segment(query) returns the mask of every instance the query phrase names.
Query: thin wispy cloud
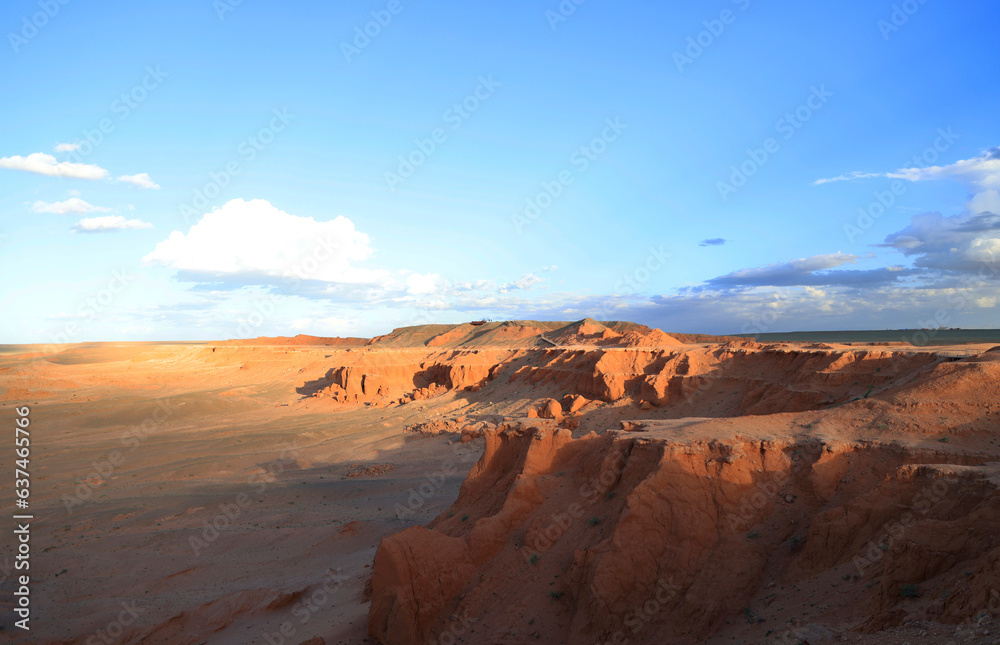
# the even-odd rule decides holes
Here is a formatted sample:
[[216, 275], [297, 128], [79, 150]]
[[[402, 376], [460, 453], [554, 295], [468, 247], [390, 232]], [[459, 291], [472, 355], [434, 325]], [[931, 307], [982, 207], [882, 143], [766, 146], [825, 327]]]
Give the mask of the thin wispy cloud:
[[141, 173], [133, 175], [125, 175], [117, 177], [117, 181], [127, 183], [142, 189], [159, 189], [162, 187], [154, 182], [148, 173]]
[[93, 205], [78, 197], [72, 197], [63, 201], [55, 202], [36, 201], [32, 206], [32, 210], [37, 213], [50, 213], [63, 215], [68, 214], [84, 214], [96, 212], [110, 212], [112, 209]]
[[845, 174], [830, 178], [824, 178], [818, 179], [812, 182], [812, 185], [820, 185], [830, 183], [845, 181], [849, 181], [879, 177], [888, 176], [886, 173], [870, 172], [855, 171], [850, 173]]
[[946, 178], [959, 178], [967, 180], [981, 190], [1000, 190], [1000, 147], [994, 147], [973, 158], [958, 161], [951, 164], [937, 166], [904, 168], [886, 172], [854, 172], [834, 177], [814, 180], [813, 185], [818, 185], [841, 181], [849, 181], [879, 177], [899, 179], [913, 182], [934, 180]]
[[[93, 164], [65, 161], [59, 161], [52, 154], [38, 152], [24, 156], [16, 155], [5, 157], [0, 157], [0, 168], [24, 171], [49, 176], [90, 180], [102, 180], [110, 177], [110, 172], [106, 169]], [[148, 173], [140, 173], [131, 175], [123, 175], [116, 177], [116, 181], [122, 182], [144, 189], [159, 189], [160, 185], [153, 181]], [[80, 146], [76, 144], [61, 143], [56, 146], [58, 152], [72, 151]]]
[[502, 285], [499, 289], [501, 293], [512, 291], [528, 290], [539, 284], [544, 282], [544, 279], [537, 276], [532, 273], [528, 273], [516, 280]]
[[849, 264], [856, 264], [861, 258], [855, 255], [839, 253], [820, 255], [759, 267], [747, 268], [707, 280], [702, 289], [758, 287], [766, 287], [874, 285], [891, 283], [914, 273], [900, 265], [863, 270], [849, 270], [837, 268]]
[[127, 219], [121, 216], [115, 215], [81, 219], [74, 227], [73, 230], [80, 233], [100, 233], [127, 230], [134, 230], [151, 228], [152, 224], [136, 219]]

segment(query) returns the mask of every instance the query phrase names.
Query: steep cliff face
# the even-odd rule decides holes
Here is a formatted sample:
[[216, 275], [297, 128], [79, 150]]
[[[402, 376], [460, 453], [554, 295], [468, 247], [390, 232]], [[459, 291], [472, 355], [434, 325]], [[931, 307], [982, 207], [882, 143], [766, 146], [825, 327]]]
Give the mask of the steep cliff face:
[[557, 383], [576, 393], [608, 402], [627, 396], [660, 407], [675, 407], [682, 416], [727, 416], [807, 410], [869, 396], [899, 382], [940, 361], [935, 354], [870, 351], [820, 351], [750, 348], [731, 344], [722, 346], [643, 349], [546, 350], [531, 364], [521, 367], [511, 378], [533, 384]]
[[479, 389], [492, 378], [516, 353], [511, 352], [480, 350], [446, 351], [427, 352], [419, 350], [354, 350], [333, 355], [339, 364], [331, 368], [325, 380], [312, 395], [320, 398], [327, 397], [343, 403], [385, 403], [419, 399], [452, 390]]
[[[671, 416], [733, 416], [809, 410], [871, 397], [910, 381], [943, 361], [942, 357], [928, 352], [797, 348], [764, 346], [748, 341], [711, 345], [685, 345], [657, 330], [619, 332], [597, 323], [583, 321], [552, 331], [549, 338], [564, 341], [564, 347], [475, 348], [481, 336], [540, 335], [539, 329], [517, 324], [499, 324], [481, 330], [473, 326], [410, 328], [374, 340], [369, 348], [332, 351], [330, 372], [324, 382], [314, 385], [312, 395], [347, 403], [391, 403], [425, 398], [453, 390], [492, 388], [499, 398], [508, 398], [504, 385], [526, 385], [559, 390], [608, 403], [627, 400], [663, 409]], [[424, 343], [422, 348], [394, 346], [407, 341]], [[469, 344], [449, 350], [437, 347], [455, 343]], [[501, 383], [493, 380], [506, 371]]]
[[[631, 643], [698, 642], [753, 604], [770, 579], [792, 584], [836, 571], [858, 578], [851, 602], [862, 629], [873, 630], [897, 624], [916, 612], [955, 622], [993, 601], [991, 593], [1000, 586], [1000, 505], [995, 468], [982, 467], [985, 457], [880, 445], [830, 444], [821, 440], [673, 442], [661, 437], [609, 434], [572, 439], [569, 432], [528, 429], [488, 433], [486, 451], [467, 479], [454, 506], [426, 528], [413, 528], [383, 540], [375, 560], [369, 628], [372, 636], [388, 645], [426, 642], [445, 631], [457, 642], [624, 642], [615, 634], [627, 634]], [[929, 600], [916, 606], [907, 598], [909, 585]], [[455, 635], [455, 617], [462, 617], [470, 631]]]

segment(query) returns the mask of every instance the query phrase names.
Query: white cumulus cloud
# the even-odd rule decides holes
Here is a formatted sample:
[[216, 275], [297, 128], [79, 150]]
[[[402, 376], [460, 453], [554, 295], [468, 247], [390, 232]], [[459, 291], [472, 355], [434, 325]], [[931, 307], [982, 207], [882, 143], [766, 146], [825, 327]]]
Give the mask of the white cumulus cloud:
[[969, 201], [966, 206], [970, 213], [992, 213], [1000, 216], [1000, 191], [993, 189], [989, 189], [976, 194]]
[[411, 274], [405, 279], [406, 290], [409, 295], [414, 295], [423, 296], [440, 293], [448, 286], [445, 280], [439, 274]]
[[253, 200], [234, 199], [206, 214], [186, 234], [175, 230], [144, 258], [144, 262], [159, 264], [194, 275], [237, 279], [250, 277], [313, 280], [335, 283], [359, 284], [382, 282], [389, 272], [357, 268], [352, 264], [369, 258], [372, 254], [369, 236], [356, 230], [352, 220], [342, 216], [326, 221], [292, 215], [261, 199]]
[[77, 150], [81, 146], [76, 143], [60, 143], [55, 146], [55, 152], [69, 152]]
[[32, 153], [26, 156], [20, 156], [0, 157], [0, 168], [5, 168], [25, 171], [44, 175], [93, 180], [103, 179], [109, 175], [107, 170], [95, 165], [69, 162], [58, 162], [54, 156], [44, 153]]
[[434, 310], [456, 307], [463, 309], [498, 306], [519, 298], [502, 294], [527, 291], [544, 280], [530, 273], [512, 282], [499, 283], [495, 280], [482, 279], [454, 283], [428, 266], [421, 267], [427, 272], [364, 266], [375, 255], [369, 236], [358, 230], [350, 219], [341, 216], [325, 221], [290, 214], [261, 199], [252, 200], [234, 199], [206, 214], [186, 232], [174, 231], [142, 259], [145, 263], [162, 265], [177, 271], [176, 279], [211, 286], [226, 293], [261, 286], [278, 295], [353, 304], [362, 309], [411, 308]]

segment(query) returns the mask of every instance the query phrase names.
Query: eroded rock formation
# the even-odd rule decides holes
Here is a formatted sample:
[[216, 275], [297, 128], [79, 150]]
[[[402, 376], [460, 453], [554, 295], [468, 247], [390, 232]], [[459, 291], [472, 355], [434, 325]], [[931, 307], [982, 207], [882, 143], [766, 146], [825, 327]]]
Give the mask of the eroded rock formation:
[[[413, 527], [382, 540], [374, 561], [369, 634], [387, 645], [431, 642], [445, 632], [453, 642], [700, 643], [739, 622], [757, 625], [764, 610], [789, 617], [768, 632], [789, 642], [831, 640], [841, 628], [871, 634], [918, 619], [953, 625], [1000, 613], [1000, 467], [994, 451], [954, 447], [948, 437], [965, 437], [987, 446], [1000, 431], [1000, 351], [958, 360], [926, 352], [772, 347], [733, 344], [702, 347], [549, 349], [510, 356], [505, 375], [488, 386], [565, 389], [563, 400], [536, 398], [530, 416], [587, 418], [593, 399], [620, 406], [622, 401], [651, 404], [644, 421], [619, 424], [635, 432], [603, 431], [577, 435], [562, 427], [503, 424], [485, 429], [485, 453], [468, 476], [454, 505], [425, 527]], [[828, 594], [818, 610], [812, 594]]]

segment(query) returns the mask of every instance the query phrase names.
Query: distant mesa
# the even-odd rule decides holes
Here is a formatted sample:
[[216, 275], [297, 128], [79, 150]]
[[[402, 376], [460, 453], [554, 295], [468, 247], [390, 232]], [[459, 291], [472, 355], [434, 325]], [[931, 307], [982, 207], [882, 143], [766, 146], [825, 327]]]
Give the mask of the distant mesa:
[[390, 332], [370, 339], [354, 337], [328, 337], [305, 335], [226, 340], [214, 344], [221, 346], [308, 346], [398, 348], [436, 347], [445, 348], [528, 348], [578, 346], [601, 347], [661, 347], [695, 343], [749, 342], [744, 338], [698, 334], [671, 334], [640, 324], [623, 321], [596, 321], [590, 317], [575, 322], [510, 320], [502, 321], [483, 319], [457, 324], [429, 324], [397, 328]]
[[217, 345], [234, 346], [320, 346], [355, 347], [363, 346], [370, 341], [366, 338], [344, 337], [322, 337], [300, 334], [293, 337], [280, 336], [276, 337], [260, 337], [248, 339], [235, 339], [213, 343]]

